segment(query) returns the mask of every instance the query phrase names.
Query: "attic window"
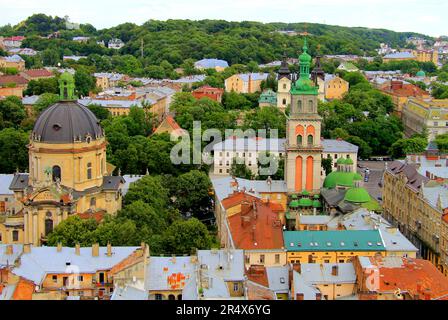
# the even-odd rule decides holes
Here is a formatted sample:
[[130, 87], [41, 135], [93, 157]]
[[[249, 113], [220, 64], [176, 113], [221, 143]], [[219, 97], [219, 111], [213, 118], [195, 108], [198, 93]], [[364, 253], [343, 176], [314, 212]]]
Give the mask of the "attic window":
[[283, 277], [280, 278], [280, 283], [284, 284], [285, 282], [285, 278]]
[[357, 247], [358, 247], [358, 242], [354, 242], [354, 246]]
[[63, 127], [59, 124], [57, 123], [53, 125], [53, 129], [56, 131], [58, 131]]
[[333, 244], [331, 242], [327, 242], [327, 246], [331, 246]]
[[[377, 242], [377, 245], [380, 246], [383, 244], [381, 242]], [[395, 244], [396, 244], [396, 242], [392, 242]]]
[[293, 247], [294, 245], [294, 243], [290, 243], [290, 246]]
[[341, 246], [345, 246], [345, 243], [343, 242], [340, 243]]
[[368, 242], [368, 246], [372, 246], [372, 243], [370, 242]]
[[70, 266], [71, 264], [70, 260], [69, 262], [68, 260], [66, 263], [66, 266]]

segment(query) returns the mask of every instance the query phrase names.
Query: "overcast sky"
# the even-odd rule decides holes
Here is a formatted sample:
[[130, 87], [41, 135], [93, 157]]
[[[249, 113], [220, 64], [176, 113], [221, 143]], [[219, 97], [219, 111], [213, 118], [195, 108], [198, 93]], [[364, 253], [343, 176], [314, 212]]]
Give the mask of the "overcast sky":
[[444, 0], [268, 0], [127, 0], [80, 0], [72, 1], [50, 0], [0, 0], [0, 26], [9, 23], [14, 25], [35, 13], [44, 13], [48, 15], [69, 16], [72, 22], [91, 23], [98, 29], [113, 26], [126, 22], [141, 24], [150, 19], [164, 20], [169, 19], [223, 19], [231, 21], [239, 21], [246, 20], [266, 22], [310, 22], [349, 26], [358, 26], [389, 29], [397, 31], [413, 31], [433, 36], [448, 35], [448, 1]]

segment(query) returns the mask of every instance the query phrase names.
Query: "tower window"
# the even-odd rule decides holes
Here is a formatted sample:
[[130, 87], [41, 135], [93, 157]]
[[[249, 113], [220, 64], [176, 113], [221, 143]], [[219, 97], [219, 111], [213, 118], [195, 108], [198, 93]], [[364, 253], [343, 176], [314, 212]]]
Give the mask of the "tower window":
[[308, 103], [309, 107], [308, 105], [309, 112], [313, 112], [313, 101], [311, 100], [310, 99]]
[[285, 84], [283, 84], [283, 89], [287, 89], [287, 85]]
[[90, 200], [90, 205], [91, 207], [95, 207], [96, 205], [96, 198], [94, 197], [93, 196]]
[[90, 179], [88, 180], [92, 179], [92, 165], [93, 164], [89, 163], [87, 165], [87, 179]]
[[302, 101], [300, 100], [297, 102], [298, 110], [299, 113], [302, 112]]
[[61, 181], [61, 168], [58, 166], [53, 166], [52, 171], [52, 179], [55, 183], [57, 181]]
[[298, 135], [297, 138], [297, 145], [300, 145], [298, 146], [302, 145], [303, 140], [302, 135]]
[[286, 105], [286, 99], [283, 99], [283, 105]]
[[313, 145], [313, 136], [312, 135], [308, 135], [307, 139], [308, 141], [308, 145]]
[[[52, 232], [53, 230], [53, 220], [51, 218], [47, 217], [45, 220], [45, 234], [46, 236]], [[50, 214], [51, 216], [51, 213]]]

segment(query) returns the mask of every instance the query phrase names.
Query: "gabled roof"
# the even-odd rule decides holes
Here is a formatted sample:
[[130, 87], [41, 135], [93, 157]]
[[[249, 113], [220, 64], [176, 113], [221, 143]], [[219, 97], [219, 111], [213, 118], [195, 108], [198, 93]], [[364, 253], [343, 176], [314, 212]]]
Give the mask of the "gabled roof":
[[32, 69], [24, 71], [23, 72], [23, 73], [30, 77], [53, 77], [54, 75], [53, 73], [45, 69]]
[[2, 75], [4, 76], [0, 76], [0, 85], [10, 84], [14, 83], [19, 85], [23, 85], [28, 83], [29, 81], [23, 77], [19, 75]]

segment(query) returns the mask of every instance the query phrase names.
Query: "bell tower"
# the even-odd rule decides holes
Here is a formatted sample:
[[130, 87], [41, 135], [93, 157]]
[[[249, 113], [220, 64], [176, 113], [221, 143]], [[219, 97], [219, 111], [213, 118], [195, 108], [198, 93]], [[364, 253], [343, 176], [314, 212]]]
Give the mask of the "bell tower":
[[303, 48], [303, 52], [299, 57], [300, 76], [298, 80], [293, 83], [290, 91], [291, 99], [291, 112], [287, 122], [285, 179], [289, 193], [301, 193], [304, 189], [311, 193], [318, 193], [321, 187], [321, 161], [323, 148], [321, 144], [321, 123], [322, 119], [318, 113], [318, 88], [313, 82], [310, 77], [310, 69], [312, 58], [307, 52], [307, 40], [306, 37]]
[[286, 55], [284, 55], [280, 68], [278, 72], [278, 77], [277, 100], [277, 107], [282, 110], [284, 110], [290, 105], [291, 101], [290, 91], [292, 82], [291, 78], [291, 73], [288, 64]]

